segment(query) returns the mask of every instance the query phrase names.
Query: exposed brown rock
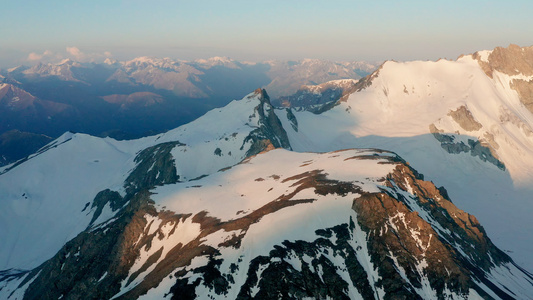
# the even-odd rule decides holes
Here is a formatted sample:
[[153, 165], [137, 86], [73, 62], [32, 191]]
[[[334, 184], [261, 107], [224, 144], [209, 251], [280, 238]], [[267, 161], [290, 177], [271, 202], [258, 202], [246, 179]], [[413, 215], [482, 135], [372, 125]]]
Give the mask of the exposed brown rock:
[[517, 92], [519, 97], [521, 101], [524, 105], [529, 111], [533, 112], [533, 81], [527, 81], [519, 79], [515, 79], [511, 81], [510, 86]]
[[[323, 170], [308, 171], [283, 179], [281, 183], [290, 183], [294, 192], [272, 197], [272, 201], [245, 215], [237, 213], [237, 218], [224, 221], [210, 215], [205, 210], [196, 214], [177, 214], [171, 211], [156, 211], [146, 189], [136, 192], [114, 221], [107, 226], [84, 232], [70, 242], [53, 258], [34, 271], [29, 278], [37, 277], [28, 290], [28, 297], [57, 298], [64, 294], [66, 299], [107, 299], [119, 292], [123, 281], [133, 282], [144, 271], [153, 268], [148, 274], [144, 273], [144, 280], [117, 299], [135, 299], [160, 283], [162, 279], [170, 275], [177, 281], [171, 290], [174, 298], [196, 298], [195, 289], [200, 283], [218, 295], [227, 293], [229, 284], [234, 282], [232, 275], [241, 265], [239, 260], [230, 263], [231, 274], [221, 274], [220, 266], [222, 262], [220, 247], [241, 248], [241, 241], [252, 224], [257, 223], [265, 216], [291, 206], [313, 202], [317, 199], [293, 199], [303, 189], [312, 189], [316, 195], [333, 194], [344, 197], [354, 197], [352, 208], [357, 214], [358, 230], [352, 217], [331, 228], [316, 230], [317, 239], [313, 241], [285, 241], [271, 249], [268, 255], [253, 258], [237, 299], [251, 299], [251, 288], [258, 287], [256, 298], [299, 298], [303, 297], [349, 299], [347, 292], [348, 281], [337, 272], [340, 265], [349, 274], [351, 282], [365, 299], [374, 299], [373, 284], [386, 292], [384, 299], [422, 299], [416, 290], [429, 283], [439, 299], [446, 299], [445, 289], [466, 297], [471, 288], [482, 293], [475, 281], [487, 281], [483, 274], [495, 265], [511, 262], [509, 258], [494, 246], [475, 217], [455, 207], [448, 198], [444, 189], [439, 189], [427, 181], [398, 156], [357, 155], [349, 159], [381, 159], [388, 163], [396, 163], [395, 169], [383, 179], [384, 185], [380, 192], [365, 192], [353, 182], [343, 182], [330, 179]], [[137, 272], [127, 277], [140, 253], [153, 247], [157, 241], [176, 233], [185, 220], [200, 224], [200, 234], [185, 244], [178, 243], [163, 257], [163, 248], [154, 248], [152, 254]], [[370, 282], [369, 277], [358, 256], [362, 246], [366, 247], [380, 278], [377, 282]], [[203, 244], [206, 237], [221, 230], [228, 233], [227, 239], [214, 246]], [[191, 262], [197, 256], [207, 257], [208, 264], [189, 269]], [[354, 240], [355, 231], [362, 229], [366, 235], [366, 240]], [[297, 271], [288, 261], [296, 259], [302, 263]], [[491, 289], [504, 298], [507, 294], [492, 285]], [[161, 222], [148, 222], [148, 216], [156, 217]], [[162, 227], [174, 226], [168, 233]], [[281, 176], [271, 175], [273, 179], [280, 180]], [[77, 250], [79, 255], [69, 255]], [[106, 280], [98, 281], [105, 274]], [[261, 266], [262, 274], [256, 272]]]
[[[431, 282], [438, 283], [432, 286], [438, 293], [442, 293], [445, 283], [454, 291], [466, 294], [470, 285], [469, 278], [465, 275], [466, 271], [454, 259], [455, 254], [439, 240], [437, 232], [415, 212], [412, 211], [403, 203], [385, 193], [370, 193], [362, 196], [354, 201], [353, 208], [358, 214], [358, 221], [361, 226], [368, 234], [368, 245], [374, 264], [378, 266], [378, 272], [383, 278], [381, 285], [388, 294], [406, 293], [405, 286], [399, 286], [394, 283], [404, 281], [397, 271], [395, 263], [390, 257], [389, 253], [395, 257], [399, 265], [404, 269], [409, 282], [414, 283], [417, 288], [421, 288], [421, 276], [426, 275]], [[420, 264], [424, 259], [428, 266], [421, 275], [415, 266]]]
[[[496, 263], [501, 262], [509, 262], [510, 258], [494, 246], [491, 241], [487, 236], [483, 228], [475, 217], [458, 208], [446, 197], [442, 195], [440, 190], [431, 182], [424, 181], [417, 176], [410, 167], [403, 165], [398, 165], [395, 170], [388, 177], [387, 185], [391, 187], [395, 185], [405, 191], [411, 190], [414, 195], [418, 197], [419, 204], [431, 214], [442, 226], [455, 234], [439, 233], [446, 237], [448, 241], [456, 240], [459, 245], [463, 245], [463, 250], [475, 260], [478, 267], [487, 270], [493, 263], [488, 255], [496, 259]], [[476, 249], [474, 251], [470, 245], [475, 245]]]
[[488, 58], [488, 63], [481, 61], [478, 53], [474, 54], [474, 59], [478, 59], [481, 65], [486, 72], [488, 76], [492, 78], [492, 72], [495, 70], [508, 75], [515, 75], [522, 74], [526, 76], [530, 76], [533, 75], [533, 47], [521, 47], [511, 43], [507, 48], [497, 47], [492, 51]]
[[[486, 74], [491, 78], [493, 78], [493, 72], [497, 71], [511, 76], [516, 75], [533, 76], [533, 47], [522, 47], [512, 44], [507, 48], [497, 47], [491, 53], [488, 58], [488, 62], [482, 61], [478, 53], [473, 54], [473, 58], [478, 60], [478, 62]], [[516, 90], [522, 103], [527, 107], [529, 111], [533, 113], [533, 81], [527, 81], [520, 79], [513, 79], [510, 83], [511, 88]]]
[[465, 105], [458, 107], [455, 111], [451, 111], [447, 114], [452, 117], [456, 123], [458, 123], [464, 130], [469, 131], [476, 131], [482, 128], [481, 124], [475, 120], [472, 114]]
[[437, 133], [444, 133], [444, 130], [441, 130], [436, 127], [435, 124], [431, 124], [430, 123], [429, 128], [430, 133], [434, 134]]

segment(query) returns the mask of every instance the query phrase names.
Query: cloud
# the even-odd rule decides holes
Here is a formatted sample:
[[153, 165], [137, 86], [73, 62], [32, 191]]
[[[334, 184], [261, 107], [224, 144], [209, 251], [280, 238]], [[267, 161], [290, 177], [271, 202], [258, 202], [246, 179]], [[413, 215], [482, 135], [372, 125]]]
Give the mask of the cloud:
[[107, 58], [113, 57], [110, 51], [98, 52], [86, 53], [80, 50], [78, 47], [73, 46], [71, 47], [66, 47], [67, 56], [69, 56], [73, 59], [80, 62], [94, 62], [103, 61]]
[[41, 60], [43, 56], [44, 55], [41, 55], [33, 52], [29, 54], [27, 59], [30, 61], [34, 61]]
[[83, 60], [85, 57], [86, 56], [79, 48], [75, 47], [66, 47], [66, 49], [67, 53], [74, 57], [77, 60]]
[[27, 58], [28, 61], [40, 61], [44, 59], [45, 58], [49, 58], [55, 55], [54, 54], [52, 51], [48, 50], [47, 50], [40, 54], [33, 52], [30, 53]]
[[34, 63], [40, 62], [45, 63], [56, 63], [60, 62], [63, 58], [69, 58], [79, 62], [102, 62], [107, 58], [111, 58], [112, 56], [111, 52], [107, 51], [101, 52], [92, 52], [88, 53], [81, 51], [78, 47], [72, 46], [65, 47], [65, 51], [54, 52], [47, 50], [42, 53], [34, 52], [29, 53], [26, 59], [27, 62]]

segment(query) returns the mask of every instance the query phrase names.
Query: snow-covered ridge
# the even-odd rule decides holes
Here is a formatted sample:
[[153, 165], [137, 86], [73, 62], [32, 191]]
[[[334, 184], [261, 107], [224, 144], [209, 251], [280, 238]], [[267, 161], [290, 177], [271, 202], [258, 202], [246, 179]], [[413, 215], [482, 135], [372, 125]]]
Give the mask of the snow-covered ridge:
[[[97, 291], [104, 298], [159, 298], [186, 291], [189, 298], [236, 298], [246, 294], [267, 298], [280, 292], [301, 286], [290, 294], [293, 299], [311, 294], [318, 298], [330, 295], [376, 299], [399, 294], [435, 299], [446, 295], [456, 299], [476, 298], [487, 293], [501, 299], [509, 293], [526, 298], [533, 293], [531, 277], [511, 264], [507, 256], [493, 246], [475, 219], [457, 208], [433, 185], [420, 179], [420, 175], [395, 154], [374, 149], [353, 149], [324, 153], [300, 153], [278, 149], [262, 153], [232, 167], [194, 181], [173, 183], [153, 188], [149, 194], [154, 203], [139, 197], [126, 206], [125, 211], [136, 205], [140, 207], [132, 217], [120, 213], [109, 222], [91, 230], [90, 234], [76, 237], [47, 263], [42, 275], [36, 272], [25, 275], [37, 285], [18, 287], [23, 278], [7, 272], [0, 288], [0, 295], [14, 291], [32, 296], [49, 281], [64, 278], [62, 282], [73, 287], [67, 291], [63, 285], [47, 290], [45, 297], [59, 297], [62, 293], [72, 296], [78, 293], [78, 286], [85, 285], [85, 292]], [[98, 256], [97, 247], [106, 247], [115, 234], [129, 236], [118, 245], [130, 260], [111, 254], [111, 262], [103, 261], [76, 279], [68, 276]], [[310, 284], [303, 287], [297, 283], [304, 279]], [[215, 278], [219, 285], [210, 284]], [[481, 247], [487, 252], [476, 252]], [[272, 279], [280, 284], [271, 285]], [[120, 269], [113, 267], [118, 261]]]
[[[89, 225], [96, 210], [93, 201], [97, 193], [106, 189], [117, 191], [124, 197], [126, 191], [124, 185], [129, 174], [140, 163], [135, 159], [141, 151], [161, 144], [172, 143], [171, 156], [175, 163], [176, 173], [182, 182], [209, 174], [242, 161], [251, 147], [259, 147], [254, 143], [261, 140], [260, 135], [255, 140], [250, 138], [253, 132], [269, 126], [258, 111], [259, 107], [265, 118], [274, 112], [261, 92], [255, 92], [238, 101], [234, 101], [226, 107], [212, 111], [191, 123], [162, 134], [135, 140], [119, 141], [109, 138], [98, 138], [83, 134], [66, 133], [22, 163], [0, 167], [0, 188], [3, 192], [3, 198], [0, 202], [0, 219], [5, 229], [0, 232], [0, 239], [4, 241], [0, 247], [0, 269], [16, 268], [23, 269], [35, 267], [50, 257], [68, 240], [75, 236]], [[98, 218], [98, 222], [104, 222], [116, 213], [107, 205]]]
[[[533, 209], [533, 202], [528, 201], [533, 180], [533, 115], [521, 101], [510, 83], [513, 76], [529, 79], [529, 75], [507, 75], [494, 70], [492, 78], [488, 76], [478, 60], [469, 55], [454, 61], [441, 60], [436, 62], [387, 62], [370, 78], [367, 87], [352, 94], [332, 109], [317, 115], [307, 112], [294, 111], [294, 116], [290, 119], [280, 112], [292, 146], [297, 151], [327, 151], [355, 147], [373, 147], [395, 151], [435, 183], [446, 187], [459, 207], [476, 215], [498, 245], [512, 251], [514, 258], [531, 270], [533, 266], [529, 258], [533, 237], [533, 222], [525, 211]], [[491, 155], [505, 165], [504, 169], [486, 159], [485, 155]], [[464, 122], [478, 123], [481, 127], [475, 129], [469, 128]], [[448, 139], [449, 143], [445, 144], [437, 139], [435, 132], [444, 135], [441, 140]], [[452, 113], [463, 107], [467, 113], [463, 116]], [[290, 125], [297, 122], [297, 131]]]

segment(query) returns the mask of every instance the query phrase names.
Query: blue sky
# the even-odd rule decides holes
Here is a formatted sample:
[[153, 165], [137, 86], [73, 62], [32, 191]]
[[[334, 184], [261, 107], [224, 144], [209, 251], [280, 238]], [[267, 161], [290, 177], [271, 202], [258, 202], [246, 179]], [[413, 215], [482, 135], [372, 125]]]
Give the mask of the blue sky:
[[420, 60], [444, 58], [454, 59], [461, 54], [515, 43], [524, 46], [533, 45], [533, 1], [390, 1], [386, 0], [346, 1], [290, 0], [280, 1], [242, 0], [226, 1], [108, 0], [72, 1], [1, 0], [0, 18], [3, 24], [0, 29], [0, 68], [68, 57], [84, 60], [99, 60], [110, 57], [122, 60], [145, 55], [186, 59], [205, 58], [213, 56], [226, 56], [240, 60], [251, 60], [317, 58], [336, 60]]

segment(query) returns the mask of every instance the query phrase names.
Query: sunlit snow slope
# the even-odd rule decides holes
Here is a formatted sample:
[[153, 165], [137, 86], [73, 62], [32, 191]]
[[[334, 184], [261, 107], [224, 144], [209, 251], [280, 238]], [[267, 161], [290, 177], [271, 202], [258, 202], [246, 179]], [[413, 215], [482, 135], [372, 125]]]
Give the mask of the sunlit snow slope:
[[[526, 75], [513, 70], [513, 75], [508, 75], [496, 67], [488, 73], [486, 64], [489, 60], [496, 61], [498, 55], [486, 51], [460, 58], [456, 61], [440, 60], [436, 62], [387, 62], [365, 81], [360, 82], [359, 90], [333, 108], [320, 114], [304, 112], [279, 113], [293, 148], [297, 151], [328, 151], [353, 147], [373, 147], [395, 151], [436, 184], [445, 186], [457, 205], [478, 217], [496, 243], [529, 269], [533, 270], [531, 255], [533, 251], [533, 164], [533, 115], [527, 106], [527, 100], [519, 96], [514, 79], [530, 80], [532, 74], [523, 71]], [[532, 49], [519, 48], [519, 55]], [[517, 60], [524, 60], [527, 66], [527, 57], [518, 56]], [[496, 53], [509, 50], [495, 49]]]

